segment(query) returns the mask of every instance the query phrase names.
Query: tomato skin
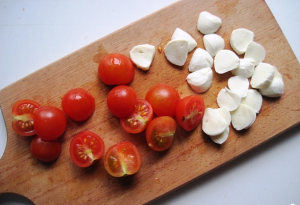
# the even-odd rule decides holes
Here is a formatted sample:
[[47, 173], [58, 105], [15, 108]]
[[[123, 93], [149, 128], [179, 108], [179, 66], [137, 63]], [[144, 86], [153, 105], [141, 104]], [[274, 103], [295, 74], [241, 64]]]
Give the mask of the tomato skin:
[[135, 105], [137, 98], [136, 92], [130, 87], [125, 85], [115, 86], [108, 94], [107, 99], [107, 105], [110, 112], [115, 116], [119, 118], [125, 118], [132, 114], [133, 113], [135, 109]]
[[25, 100], [20, 100], [15, 103], [12, 108], [12, 118], [13, 116], [12, 123], [12, 127], [15, 132], [19, 135], [24, 136], [31, 136], [35, 134], [35, 132], [33, 118], [34, 113], [41, 105], [37, 102], [33, 100], [27, 99], [23, 99]]
[[33, 138], [30, 145], [30, 150], [33, 156], [37, 159], [44, 162], [51, 162], [55, 160], [60, 156], [61, 150], [61, 144], [59, 140], [47, 141], [43, 140], [37, 136]]
[[63, 134], [66, 128], [66, 119], [65, 115], [62, 110], [56, 107], [52, 106], [40, 106], [36, 111], [33, 118], [34, 120], [35, 130], [37, 135], [41, 138], [46, 141], [49, 141], [57, 139]]
[[158, 116], [166, 116], [175, 117], [176, 113], [176, 107], [180, 100], [180, 96], [175, 88], [169, 85], [161, 83], [159, 83], [150, 88], [146, 94], [145, 98], [152, 106], [154, 113]]
[[146, 140], [148, 145], [152, 150], [157, 151], [163, 151], [169, 148], [170, 148], [173, 143], [176, 130], [176, 122], [172, 117], [166, 116], [161, 116], [153, 119], [149, 124], [146, 130]]
[[143, 99], [137, 99], [136, 101], [135, 108], [134, 112], [129, 116], [126, 118], [120, 118], [120, 123], [123, 130], [129, 133], [135, 134], [140, 133], [145, 130], [149, 123], [152, 119], [153, 117], [153, 111], [152, 107], [150, 103]]
[[140, 153], [138, 149], [135, 145], [128, 141], [124, 141], [126, 142], [120, 142], [110, 147], [107, 151], [104, 158], [104, 166], [106, 170], [111, 176], [116, 177], [122, 177], [135, 174], [140, 168], [141, 166], [142, 161]]
[[205, 109], [205, 105], [204, 101], [202, 97], [198, 95], [190, 95], [181, 99], [177, 107], [176, 112], [176, 119], [178, 123], [181, 127], [187, 131], [190, 131], [194, 129], [201, 123], [204, 113]]
[[77, 134], [77, 135], [73, 137], [70, 143], [70, 150], [69, 148], [71, 158], [72, 160], [77, 166], [82, 167], [87, 167], [93, 164], [94, 161], [100, 159], [103, 155], [105, 150], [105, 146], [104, 142], [101, 137], [96, 134], [96, 133], [89, 131], [84, 131]]
[[95, 100], [94, 98], [89, 92], [82, 88], [74, 88], [66, 93], [63, 97], [62, 102], [62, 108], [66, 115], [72, 119], [72, 120], [80, 122], [81, 121], [87, 120], [94, 112], [95, 108]]
[[99, 64], [98, 69], [98, 73], [100, 80], [104, 83], [108, 85], [124, 85], [128, 84], [133, 80], [135, 73], [135, 67], [131, 59], [126, 56], [122, 54], [116, 53], [111, 53], [103, 57]]

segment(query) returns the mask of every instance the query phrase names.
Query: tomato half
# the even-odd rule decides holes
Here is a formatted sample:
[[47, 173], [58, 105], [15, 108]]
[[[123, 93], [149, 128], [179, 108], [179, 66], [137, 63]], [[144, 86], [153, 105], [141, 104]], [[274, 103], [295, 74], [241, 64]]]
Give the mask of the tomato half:
[[31, 136], [35, 134], [34, 124], [33, 117], [35, 111], [41, 106], [38, 102], [32, 100], [26, 99], [25, 100], [21, 100], [15, 103], [12, 108], [12, 118], [13, 116], [12, 123], [12, 127], [14, 131], [18, 134], [22, 136]]
[[121, 126], [126, 132], [134, 134], [139, 133], [146, 129], [147, 126], [152, 119], [153, 117], [153, 111], [152, 107], [150, 103], [143, 99], [138, 99], [136, 100], [135, 109], [134, 111], [129, 117], [125, 118], [121, 118], [120, 121]]
[[180, 96], [175, 88], [169, 85], [160, 83], [155, 85], [149, 89], [147, 93], [145, 98], [151, 105], [155, 114], [158, 116], [166, 116], [175, 117], [176, 113], [176, 107], [180, 100]]
[[155, 118], [151, 121], [146, 129], [146, 140], [148, 145], [152, 150], [157, 151], [163, 151], [169, 148], [170, 148], [173, 143], [176, 130], [176, 121], [172, 118], [168, 116], [161, 116]]
[[103, 57], [103, 58], [100, 62], [98, 68], [98, 73], [100, 80], [104, 83], [108, 85], [124, 85], [128, 84], [133, 80], [135, 73], [135, 67], [131, 59], [126, 56], [122, 54], [116, 53], [111, 53]]
[[35, 125], [35, 131], [38, 136], [44, 140], [49, 141], [57, 139], [63, 134], [66, 128], [66, 119], [65, 115], [62, 110], [56, 107], [52, 106], [41, 106], [35, 112], [33, 117]]
[[105, 155], [104, 160], [104, 164], [105, 168], [110, 175], [116, 177], [122, 177], [135, 174], [140, 168], [142, 162], [140, 153], [138, 149], [135, 145], [128, 141], [124, 142], [120, 142], [114, 145], [108, 149]]
[[33, 156], [37, 159], [41, 161], [47, 162], [51, 162], [55, 160], [60, 156], [61, 150], [61, 144], [59, 140], [47, 141], [45, 141], [37, 136], [32, 139], [30, 146], [30, 150]]
[[110, 112], [115, 116], [119, 118], [125, 118], [132, 114], [133, 113], [135, 109], [135, 105], [137, 98], [136, 92], [130, 87], [125, 85], [115, 86], [108, 94], [107, 99], [107, 105]]
[[205, 106], [204, 101], [202, 97], [198, 95], [191, 95], [185, 97], [181, 99], [177, 107], [176, 112], [176, 119], [178, 123], [181, 127], [187, 131], [190, 131], [194, 129], [199, 125], [202, 120], [204, 114], [205, 108]]
[[89, 118], [93, 113], [95, 109], [95, 100], [94, 98], [89, 92], [82, 88], [76, 88], [69, 91], [63, 96], [62, 103], [62, 108], [66, 115], [70, 117], [72, 120], [77, 121], [83, 121]]
[[72, 160], [77, 166], [82, 167], [87, 167], [91, 165], [96, 160], [100, 159], [103, 155], [105, 150], [105, 146], [104, 142], [101, 137], [96, 134], [96, 133], [89, 131], [84, 131], [74, 136], [70, 143], [70, 150], [69, 148], [71, 158]]

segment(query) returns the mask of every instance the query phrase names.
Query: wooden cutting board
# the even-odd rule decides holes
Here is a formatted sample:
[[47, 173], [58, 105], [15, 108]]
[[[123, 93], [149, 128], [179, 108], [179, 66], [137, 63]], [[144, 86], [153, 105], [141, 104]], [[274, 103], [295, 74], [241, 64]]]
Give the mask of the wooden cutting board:
[[[6, 149], [3, 156], [0, 160], [0, 192], [14, 192], [24, 195], [37, 204], [105, 204], [141, 204], [146, 203], [214, 169], [278, 135], [299, 123], [300, 117], [300, 66], [290, 47], [267, 5], [263, 0], [254, 0], [250, 1], [242, 0], [184, 0], [176, 3], [113, 33], [49, 65], [16, 82], [0, 91], [0, 103], [6, 124], [8, 136]], [[183, 29], [194, 37], [198, 43], [198, 47], [203, 48], [203, 35], [197, 31], [196, 26], [199, 13], [206, 10], [220, 17], [223, 21], [222, 27], [217, 33], [225, 39], [226, 49], [230, 49], [229, 38], [233, 29], [242, 28], [247, 28], [255, 33], [255, 41], [263, 45], [267, 54], [265, 62], [275, 65], [282, 74], [285, 84], [285, 94], [280, 98], [273, 99], [264, 98], [262, 109], [252, 127], [245, 131], [238, 132], [231, 128], [230, 135], [226, 143], [220, 146], [215, 144], [202, 131], [200, 126], [193, 131], [187, 132], [178, 127], [173, 146], [167, 152], [159, 153], [152, 151], [147, 147], [144, 137], [144, 133], [135, 135], [125, 133], [119, 126], [119, 121], [108, 112], [106, 105], [106, 96], [111, 87], [106, 86], [98, 79], [97, 72], [98, 63], [105, 54], [115, 52], [122, 53], [128, 56], [130, 49], [136, 45], [147, 43], [163, 48], [170, 39], [176, 27]], [[54, 163], [50, 164], [42, 163], [32, 157], [29, 151], [30, 138], [26, 138], [16, 135], [11, 128], [11, 108], [16, 101], [27, 98], [35, 100], [44, 105], [51, 105], [61, 107], [61, 98], [67, 91], [76, 87], [86, 88], [96, 98], [96, 110], [92, 117], [85, 123], [75, 123], [68, 119], [68, 127], [61, 139], [62, 143], [62, 152], [60, 158]], [[69, 157], [69, 142], [74, 135], [83, 130], [90, 130], [99, 134], [105, 140], [106, 148], [118, 142], [128, 140], [136, 144], [142, 155], [143, 162], [140, 171], [133, 176], [122, 178], [113, 178], [106, 173], [101, 159], [91, 167], [83, 169], [75, 166]], [[193, 52], [190, 53], [186, 64], [182, 67], [172, 66], [166, 59], [163, 52], [156, 52], [152, 66], [148, 72], [137, 69], [134, 81], [129, 85], [136, 90], [138, 98], [144, 98], [146, 91], [154, 84], [162, 82], [172, 85], [177, 89], [182, 97], [193, 93], [185, 79], [188, 73], [188, 65]], [[216, 97], [221, 88], [227, 87], [227, 80], [231, 75], [230, 73], [219, 75], [214, 73], [213, 84], [209, 91], [202, 94], [207, 107], [217, 108]]]

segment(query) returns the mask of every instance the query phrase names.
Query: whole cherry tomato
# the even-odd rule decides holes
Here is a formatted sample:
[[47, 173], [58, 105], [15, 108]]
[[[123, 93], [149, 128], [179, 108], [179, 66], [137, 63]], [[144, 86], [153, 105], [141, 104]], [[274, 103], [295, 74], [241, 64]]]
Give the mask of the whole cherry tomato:
[[145, 98], [151, 105], [155, 114], [158, 116], [166, 116], [175, 117], [176, 113], [176, 107], [180, 100], [180, 96], [175, 88], [167, 84], [159, 83], [150, 88], [146, 94]]
[[196, 128], [201, 122], [204, 114], [205, 108], [205, 106], [204, 101], [202, 97], [198, 95], [190, 95], [181, 99], [177, 107], [176, 112], [176, 119], [178, 123], [181, 127], [187, 131], [190, 131]]
[[82, 88], [76, 88], [69, 91], [63, 96], [62, 103], [62, 108], [66, 115], [70, 117], [72, 120], [77, 121], [83, 121], [89, 118], [93, 113], [95, 109], [95, 100], [94, 98], [89, 92]]
[[116, 53], [111, 53], [103, 57], [99, 64], [98, 69], [98, 73], [100, 80], [104, 83], [108, 85], [124, 85], [128, 84], [133, 80], [135, 73], [135, 67], [131, 59], [126, 56], [122, 54]]
[[61, 144], [59, 140], [47, 141], [43, 140], [37, 136], [32, 139], [30, 146], [30, 150], [33, 156], [37, 159], [41, 161], [47, 162], [51, 162], [55, 160], [60, 156], [61, 150]]
[[41, 105], [37, 102], [32, 100], [26, 99], [25, 100], [21, 100], [16, 102], [12, 108], [12, 127], [14, 131], [18, 134], [22, 136], [31, 136], [35, 134], [33, 116], [35, 112]]

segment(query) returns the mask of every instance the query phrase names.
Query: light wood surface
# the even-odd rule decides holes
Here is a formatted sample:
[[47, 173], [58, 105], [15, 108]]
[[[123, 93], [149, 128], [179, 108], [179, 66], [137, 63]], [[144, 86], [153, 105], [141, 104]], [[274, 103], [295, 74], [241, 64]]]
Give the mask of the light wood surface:
[[[103, 38], [39, 70], [0, 91], [0, 102], [7, 128], [8, 137], [6, 149], [3, 156], [0, 160], [0, 192], [16, 192], [29, 198], [37, 204], [139, 204], [146, 203], [198, 177], [205, 177], [204, 174], [233, 159], [280, 134], [299, 123], [300, 117], [300, 94], [298, 90], [300, 86], [300, 66], [288, 43], [265, 2], [261, 0], [248, 1], [244, 0], [232, 0], [226, 1], [218, 0], [184, 0], [174, 4]], [[198, 47], [203, 48], [203, 35], [197, 31], [196, 26], [199, 13], [206, 10], [220, 17], [223, 21], [222, 27], [217, 33], [225, 39], [226, 49], [230, 49], [229, 38], [232, 30], [238, 28], [247, 28], [255, 33], [255, 41], [263, 45], [267, 54], [265, 62], [275, 65], [282, 74], [285, 82], [285, 94], [280, 98], [273, 99], [264, 98], [262, 109], [252, 127], [246, 131], [238, 132], [231, 128], [229, 139], [221, 146], [214, 144], [202, 131], [200, 126], [192, 132], [187, 132], [178, 127], [174, 144], [167, 152], [159, 153], [152, 151], [147, 147], [143, 134], [131, 135], [124, 132], [119, 125], [119, 121], [108, 112], [106, 105], [106, 95], [112, 87], [103, 85], [98, 78], [97, 73], [98, 62], [105, 54], [115, 52], [124, 54], [128, 56], [131, 48], [136, 45], [146, 43], [163, 48], [170, 39], [176, 27], [183, 29], [192, 35], [198, 43]], [[24, 138], [17, 135], [11, 130], [11, 107], [18, 99], [33, 99], [44, 105], [52, 105], [60, 107], [61, 99], [65, 92], [76, 87], [86, 88], [96, 98], [96, 110], [92, 117], [85, 123], [75, 123], [68, 119], [68, 127], [65, 133], [61, 138], [62, 144], [62, 152], [60, 157], [55, 163], [49, 164], [42, 163], [33, 158], [29, 151], [30, 138]], [[123, 178], [114, 178], [108, 175], [104, 169], [102, 159], [91, 167], [84, 169], [76, 167], [71, 160], [69, 154], [69, 143], [73, 135], [83, 130], [90, 130], [99, 134], [104, 140], [106, 148], [120, 141], [128, 140], [136, 144], [142, 154], [143, 162], [141, 169], [136, 175]], [[130, 84], [136, 91], [139, 98], [143, 98], [150, 87], [156, 83], [163, 82], [174, 86], [179, 92], [181, 97], [194, 93], [187, 84], [185, 78], [188, 73], [188, 64], [193, 52], [190, 53], [186, 64], [182, 67], [173, 66], [166, 60], [164, 53], [156, 52], [152, 66], [148, 72], [137, 69], [134, 81]], [[226, 86], [230, 73], [219, 75], [214, 72], [213, 84], [209, 91], [202, 94], [207, 107], [217, 108], [216, 97], [221, 88]]]

